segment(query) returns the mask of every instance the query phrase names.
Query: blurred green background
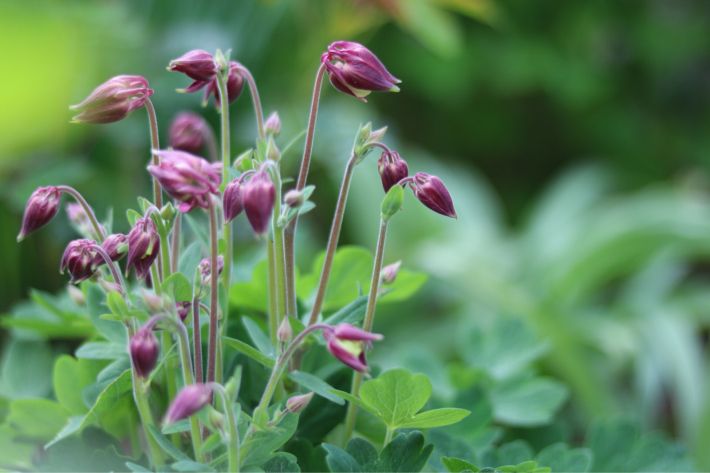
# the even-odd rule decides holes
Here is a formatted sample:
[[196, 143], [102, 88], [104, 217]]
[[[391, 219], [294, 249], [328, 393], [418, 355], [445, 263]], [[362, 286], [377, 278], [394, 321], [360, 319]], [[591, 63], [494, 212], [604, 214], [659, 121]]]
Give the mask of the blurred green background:
[[[63, 211], [49, 227], [16, 244], [26, 199], [37, 186], [64, 184], [78, 188], [101, 216], [113, 208], [116, 231], [128, 231], [124, 210], [135, 205], [136, 195], [149, 195], [147, 121], [143, 109], [118, 123], [102, 126], [70, 125], [69, 105], [82, 101], [96, 85], [117, 74], [143, 75], [151, 82], [163, 145], [171, 118], [181, 110], [199, 111], [217, 128], [219, 118], [212, 106], [200, 109], [201, 96], [174, 93], [189, 83], [187, 77], [164, 70], [170, 60], [191, 49], [232, 49], [232, 57], [250, 68], [258, 83], [266, 114], [277, 109], [283, 122], [283, 145], [305, 128], [313, 81], [321, 54], [332, 40], [355, 40], [369, 47], [402, 82], [400, 94], [371, 94], [366, 104], [324, 86], [309, 182], [316, 184], [315, 210], [299, 221], [298, 267], [306, 272], [325, 243], [343, 170], [359, 123], [390, 127], [385, 140], [408, 161], [410, 170], [440, 175], [449, 188], [459, 214], [457, 222], [431, 213], [408, 195], [403, 212], [391, 226], [385, 263], [403, 259], [405, 267], [425, 271], [432, 277], [416, 298], [404, 305], [383, 307], [376, 326], [392, 342], [446, 361], [456, 357], [454, 346], [475, 343], [462, 338], [460, 326], [495, 324], [498, 319], [522, 320], [549, 348], [535, 370], [561, 379], [572, 392], [563, 412], [572, 425], [585, 425], [590, 418], [625, 413], [647, 427], [661, 427], [693, 444], [697, 463], [709, 467], [710, 409], [707, 341], [710, 335], [710, 285], [707, 262], [710, 254], [710, 133], [710, 4], [703, 0], [375, 0], [50, 1], [7, 1], [0, 4], [0, 41], [4, 63], [0, 91], [0, 311], [7, 312], [33, 288], [56, 293], [68, 283], [57, 271], [62, 251], [74, 234]], [[381, 187], [373, 157], [357, 168], [340, 243], [375, 248]], [[249, 93], [231, 107], [234, 155], [252, 146], [256, 133]], [[243, 220], [236, 228], [237, 279], [246, 280], [263, 253]], [[400, 364], [410, 356], [386, 348], [375, 354], [384, 366]], [[283, 156], [286, 173], [295, 176], [301, 158], [298, 151]]]

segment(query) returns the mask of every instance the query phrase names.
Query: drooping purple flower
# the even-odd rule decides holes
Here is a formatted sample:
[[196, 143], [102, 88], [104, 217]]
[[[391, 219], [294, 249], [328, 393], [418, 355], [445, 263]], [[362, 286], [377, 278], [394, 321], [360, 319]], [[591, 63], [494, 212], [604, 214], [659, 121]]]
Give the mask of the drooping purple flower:
[[224, 222], [228, 223], [235, 219], [244, 209], [244, 183], [242, 179], [238, 178], [226, 185], [223, 195], [223, 202]]
[[18, 242], [25, 238], [26, 236], [49, 223], [58, 211], [60, 199], [62, 192], [55, 187], [38, 187], [32, 194], [28, 200], [23, 218], [22, 228], [17, 238]]
[[308, 405], [313, 397], [314, 393], [313, 391], [309, 393], [301, 395], [293, 396], [287, 400], [287, 408], [290, 413], [297, 414], [303, 411]]
[[152, 332], [152, 325], [150, 322], [140, 329], [131, 340], [129, 345], [129, 349], [132, 362], [136, 375], [140, 378], [145, 378], [151, 373], [155, 366], [159, 355], [159, 345], [155, 336]]
[[157, 257], [160, 251], [160, 238], [155, 224], [150, 217], [145, 217], [137, 220], [128, 236], [129, 249], [128, 252], [128, 260], [126, 270], [127, 274], [131, 267], [135, 266], [137, 275], [139, 279], [144, 279], [150, 272], [150, 267]]
[[[201, 278], [201, 284], [206, 287], [209, 287], [211, 282], [211, 258], [204, 258], [197, 267], [200, 272]], [[218, 270], [218, 277], [222, 274], [224, 267], [224, 259], [222, 255], [220, 255], [217, 260]]]
[[170, 146], [174, 149], [188, 152], [196, 155], [204, 146], [209, 125], [200, 115], [190, 112], [180, 112], [174, 119], [170, 127], [169, 134], [169, 140]]
[[181, 57], [170, 62], [168, 69], [171, 71], [182, 72], [195, 81], [208, 81], [212, 79], [217, 72], [217, 67], [214, 56], [202, 50], [193, 50], [186, 53]]
[[323, 331], [323, 335], [327, 342], [327, 348], [333, 356], [346, 365], [360, 372], [365, 372], [369, 370], [366, 360], [365, 353], [365, 346], [370, 346], [372, 341], [379, 341], [383, 339], [383, 335], [371, 333], [357, 328], [349, 324], [342, 323], [335, 327], [328, 328]]
[[63, 273], [67, 269], [71, 276], [70, 282], [76, 284], [94, 275], [96, 271], [94, 264], [95, 259], [97, 255], [97, 251], [93, 248], [96, 244], [95, 242], [87, 239], [78, 239], [69, 243], [61, 259], [60, 272]]
[[244, 206], [247, 217], [254, 231], [258, 235], [262, 235], [268, 232], [271, 217], [273, 213], [275, 201], [275, 187], [266, 171], [258, 171], [245, 186], [244, 191]]
[[385, 193], [389, 191], [391, 187], [397, 184], [401, 180], [407, 177], [409, 172], [407, 163], [399, 155], [395, 150], [390, 153], [384, 151], [378, 161], [378, 170], [380, 174], [382, 183]]
[[[238, 69], [240, 64], [230, 60], [226, 84], [228, 99], [230, 104], [237, 100], [243, 91], [245, 80], [243, 75]], [[189, 86], [185, 89], [179, 90], [179, 92], [190, 93], [196, 92], [204, 88], [203, 105], [204, 107], [207, 103], [211, 94], [215, 99], [215, 107], [220, 108], [220, 94], [218, 81], [215, 76], [208, 80], [196, 80]]]
[[417, 173], [409, 184], [418, 200], [430, 209], [440, 214], [453, 218], [457, 218], [452, 199], [448, 191], [441, 180], [437, 177], [423, 173]]
[[116, 122], [126, 117], [133, 111], [144, 106], [145, 101], [153, 94], [153, 90], [148, 88], [148, 81], [140, 76], [121, 75], [112, 78], [98, 87], [82, 103], [70, 107], [71, 110], [82, 111], [72, 119], [72, 123], [104, 124]]
[[153, 150], [154, 154], [160, 157], [161, 161], [159, 165], [151, 165], [147, 168], [170, 196], [182, 202], [178, 207], [181, 212], [186, 213], [198, 206], [207, 209], [209, 204], [210, 194], [218, 194], [221, 181], [221, 176], [211, 164], [206, 160], [183, 151], [167, 151]]
[[190, 314], [192, 307], [192, 303], [188, 301], [183, 301], [181, 302], [175, 302], [176, 311], [183, 324]]
[[384, 284], [391, 284], [395, 281], [400, 267], [402, 262], [401, 259], [395, 263], [386, 266], [382, 269], [381, 274], [381, 282]]
[[171, 425], [180, 420], [185, 419], [198, 412], [210, 402], [212, 393], [212, 388], [206, 384], [200, 383], [185, 386], [177, 395], [168, 409], [164, 421], [164, 425]]
[[[122, 234], [112, 234], [107, 237], [101, 245], [113, 262], [118, 261], [125, 256], [127, 250], [126, 246], [128, 242], [128, 237]], [[97, 254], [94, 263], [94, 267], [99, 267], [106, 263], [101, 255]]]
[[332, 85], [341, 92], [351, 95], [361, 100], [366, 101], [364, 97], [373, 91], [387, 91], [396, 92], [400, 90], [395, 84], [402, 82], [390, 74], [376, 56], [366, 48], [358, 43], [343, 41], [338, 41], [331, 44], [321, 58], [321, 62], [325, 65]]

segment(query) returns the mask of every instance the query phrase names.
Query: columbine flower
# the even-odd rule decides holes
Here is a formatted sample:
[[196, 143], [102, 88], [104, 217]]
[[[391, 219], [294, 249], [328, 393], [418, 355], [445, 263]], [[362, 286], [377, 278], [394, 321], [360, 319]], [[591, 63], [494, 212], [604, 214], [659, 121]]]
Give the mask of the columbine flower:
[[224, 222], [229, 223], [241, 213], [244, 209], [244, 202], [243, 198], [244, 190], [244, 184], [242, 179], [238, 178], [229, 183], [225, 188], [223, 195], [223, 200]]
[[155, 224], [149, 216], [136, 221], [134, 226], [128, 236], [129, 247], [128, 254], [128, 260], [126, 270], [127, 274], [131, 267], [135, 266], [137, 275], [139, 279], [143, 279], [149, 274], [151, 265], [158, 256], [160, 249], [160, 238]]
[[[190, 86], [185, 89], [178, 90], [178, 92], [189, 93], [193, 93], [205, 88], [203, 100], [204, 107], [207, 103], [211, 94], [215, 99], [215, 107], [220, 108], [220, 94], [218, 81], [215, 76], [208, 80], [196, 80]], [[239, 63], [231, 61], [229, 65], [229, 69], [226, 86], [227, 90], [228, 100], [230, 104], [237, 100], [243, 91], [245, 80], [243, 75], [238, 71]]]
[[321, 62], [325, 65], [332, 85], [341, 92], [351, 95], [361, 100], [366, 101], [364, 97], [373, 91], [389, 91], [396, 92], [400, 90], [395, 84], [402, 82], [390, 74], [376, 56], [366, 48], [358, 43], [343, 41], [339, 41], [331, 44], [321, 58]]
[[93, 247], [97, 243], [87, 239], [79, 239], [69, 243], [62, 257], [60, 268], [61, 274], [67, 269], [71, 276], [70, 282], [76, 284], [94, 275], [96, 271], [94, 264], [97, 253]]
[[[204, 258], [197, 267], [200, 272], [201, 278], [201, 284], [206, 287], [210, 286], [211, 280], [211, 258]], [[224, 259], [222, 255], [220, 255], [217, 260], [218, 268], [218, 277], [222, 274], [224, 267]]]
[[151, 373], [155, 366], [159, 355], [159, 345], [155, 336], [152, 332], [152, 325], [150, 321], [139, 330], [131, 340], [129, 346], [129, 350], [136, 376], [140, 378], [145, 378]]
[[409, 184], [418, 200], [430, 209], [440, 214], [454, 218], [458, 218], [450, 195], [443, 183], [438, 177], [429, 175], [424, 173], [417, 173]]
[[270, 220], [273, 213], [275, 201], [275, 187], [268, 175], [265, 171], [258, 171], [246, 185], [244, 189], [244, 206], [247, 217], [254, 231], [258, 235], [262, 235], [268, 232]]
[[384, 151], [378, 161], [378, 170], [380, 174], [382, 183], [385, 193], [389, 191], [391, 187], [397, 184], [401, 180], [408, 177], [408, 168], [407, 164], [399, 155], [395, 150], [390, 153]]
[[310, 393], [302, 395], [293, 396], [287, 400], [287, 409], [290, 413], [297, 414], [303, 411], [307, 407], [313, 396], [315, 392], [310, 392]]
[[170, 62], [168, 70], [173, 71], [181, 72], [196, 81], [208, 81], [212, 79], [217, 72], [217, 67], [214, 56], [202, 50], [193, 50]]
[[26, 236], [49, 223], [58, 211], [60, 199], [62, 192], [55, 187], [39, 187], [31, 195], [27, 203], [23, 219], [22, 227], [17, 239], [18, 242], [25, 238]]
[[[107, 237], [101, 245], [102, 249], [104, 249], [109, 256], [111, 260], [115, 262], [118, 261], [125, 256], [127, 249], [128, 237], [122, 234], [112, 234]], [[106, 263], [101, 255], [97, 254], [94, 262], [94, 266], [98, 267]]]
[[186, 213], [198, 206], [207, 209], [209, 204], [210, 193], [219, 194], [219, 185], [221, 181], [221, 176], [207, 160], [182, 151], [164, 151], [154, 150], [153, 153], [162, 159], [159, 165], [152, 165], [148, 167], [149, 172], [156, 177], [165, 191], [172, 197], [183, 202], [177, 207], [181, 212]]
[[153, 90], [148, 88], [148, 81], [140, 76], [123, 75], [114, 77], [96, 88], [82, 103], [70, 107], [70, 110], [75, 110], [83, 112], [72, 118], [72, 123], [106, 124], [119, 121], [128, 116], [133, 111], [142, 107], [147, 99], [153, 94]]
[[195, 154], [199, 152], [203, 147], [205, 143], [206, 135], [209, 126], [201, 116], [191, 112], [180, 112], [174, 119], [170, 127], [169, 134], [169, 142], [171, 147], [176, 150], [180, 150]]
[[281, 130], [281, 124], [278, 113], [275, 111], [267, 119], [264, 124], [264, 131], [267, 136], [270, 135], [277, 139], [280, 134]]
[[170, 425], [180, 420], [185, 419], [198, 412], [210, 402], [212, 391], [211, 387], [202, 383], [197, 383], [185, 387], [179, 392], [169, 407], [164, 420], [164, 425]]
[[381, 272], [381, 280], [382, 284], [392, 284], [396, 279], [399, 269], [401, 265], [402, 261], [401, 260], [389, 265], [384, 267]]
[[357, 328], [351, 325], [344, 323], [324, 330], [323, 335], [327, 342], [327, 349], [340, 361], [346, 365], [360, 372], [365, 372], [369, 370], [365, 356], [365, 346], [370, 346], [372, 341], [379, 341], [385, 338], [380, 334], [374, 334]]
[[190, 314], [192, 307], [191, 302], [187, 301], [181, 302], [175, 302], [176, 311], [181, 321], [184, 323], [187, 319]]

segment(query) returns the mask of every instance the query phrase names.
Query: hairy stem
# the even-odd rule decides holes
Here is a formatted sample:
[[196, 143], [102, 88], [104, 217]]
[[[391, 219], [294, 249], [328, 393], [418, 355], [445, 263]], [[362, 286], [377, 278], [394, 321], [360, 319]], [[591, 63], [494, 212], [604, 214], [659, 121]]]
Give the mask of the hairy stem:
[[[170, 403], [175, 398], [177, 391], [176, 366], [173, 359], [167, 360], [168, 354], [168, 352], [172, 346], [172, 337], [170, 332], [166, 330], [162, 330], [162, 357], [168, 361], [165, 361], [165, 379], [167, 384], [168, 400]], [[178, 449], [181, 445], [181, 441], [180, 434], [173, 433], [169, 436], [172, 442]]]
[[243, 74], [249, 85], [255, 110], [255, 116], [256, 114], [258, 132], [261, 139], [265, 139], [264, 124], [263, 113], [259, 93], [254, 79], [250, 71], [240, 64], [236, 69]]
[[[153, 153], [152, 150], [160, 150], [157, 120], [154, 107], [150, 99], [145, 99], [145, 106], [148, 114], [150, 129], [152, 164], [156, 166], [160, 165], [160, 158]], [[153, 181], [154, 195], [154, 203], [158, 209], [162, 209], [162, 197], [161, 188], [157, 178], [154, 177]]]
[[203, 383], [204, 381], [203, 375], [202, 358], [201, 332], [199, 319], [200, 309], [200, 305], [198, 296], [196, 295], [193, 299], [192, 305], [193, 329], [193, 343], [194, 359], [195, 377], [198, 383]]
[[106, 237], [106, 231], [102, 225], [98, 221], [92, 209], [80, 193], [71, 187], [67, 186], [57, 186], [56, 188], [60, 191], [66, 192], [72, 195], [78, 203], [82, 205], [90, 220], [96, 234], [96, 237], [99, 243], [103, 243]]
[[173, 224], [171, 250], [172, 254], [171, 259], [171, 273], [178, 273], [178, 264], [180, 253], [181, 222], [181, 218], [182, 212], [178, 211], [176, 215], [174, 225]]
[[129, 308], [131, 306], [131, 302], [128, 296], [128, 291], [125, 282], [122, 277], [120, 273], [116, 268], [113, 262], [107, 252], [101, 247], [97, 245], [92, 245], [92, 249], [94, 249], [102, 258], [109, 267], [115, 282], [121, 286], [123, 293], [122, 295]]
[[[213, 275], [211, 279], [210, 310], [210, 320], [208, 344], [208, 357], [207, 382], [215, 382], [216, 366], [217, 338], [217, 330], [219, 306], [218, 294], [219, 288], [219, 279]], [[213, 272], [218, 266], [218, 253], [217, 232], [216, 215], [214, 205], [211, 199], [208, 199], [208, 208], [210, 223], [211, 253], [211, 266]]]
[[239, 460], [240, 452], [240, 444], [237, 423], [231, 403], [231, 401], [225, 389], [220, 384], [215, 384], [213, 387], [221, 396], [223, 411], [228, 419], [230, 435], [230, 444], [228, 448], [228, 471], [234, 473], [239, 473], [240, 469], [240, 464]]
[[273, 241], [267, 237], [267, 276], [268, 298], [269, 329], [271, 342], [275, 347], [277, 344], [278, 317], [277, 308], [277, 293], [276, 270], [276, 263], [275, 246]]
[[[179, 341], [181, 362], [183, 370], [184, 384], [186, 386], [194, 384], [192, 365], [190, 355], [188, 336], [187, 330], [182, 322], [178, 321], [178, 337]], [[191, 433], [194, 450], [195, 458], [197, 462], [204, 463], [204, 456], [201, 452], [202, 444], [202, 439], [197, 416], [190, 416]]]

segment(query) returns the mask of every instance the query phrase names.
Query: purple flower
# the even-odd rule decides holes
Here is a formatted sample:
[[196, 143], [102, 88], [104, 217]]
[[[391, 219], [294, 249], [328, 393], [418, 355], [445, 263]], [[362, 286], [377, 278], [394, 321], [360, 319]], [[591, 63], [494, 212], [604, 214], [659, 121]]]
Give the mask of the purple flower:
[[181, 302], [176, 302], [175, 305], [177, 313], [181, 321], [184, 323], [187, 319], [190, 314], [192, 307], [191, 302], [187, 301], [183, 301]]
[[294, 414], [298, 414], [303, 411], [307, 407], [313, 396], [315, 392], [311, 392], [307, 394], [294, 396], [288, 399], [286, 405], [289, 412]]
[[167, 70], [181, 72], [196, 81], [208, 81], [212, 79], [217, 72], [217, 67], [214, 56], [202, 50], [192, 50], [177, 59], [171, 61]]
[[131, 340], [129, 346], [129, 350], [135, 372], [139, 378], [145, 378], [151, 373], [155, 366], [159, 355], [159, 345], [157, 340], [152, 331], [152, 325], [149, 321], [148, 324], [139, 330]]
[[150, 273], [150, 267], [157, 257], [160, 250], [160, 238], [155, 223], [148, 217], [137, 220], [128, 236], [128, 240], [129, 246], [126, 272], [128, 272], [132, 266], [135, 266], [137, 275], [139, 279], [143, 279]]
[[[211, 282], [211, 258], [204, 258], [198, 266], [201, 276], [201, 284], [204, 286], [209, 286]], [[218, 268], [218, 277], [222, 274], [224, 267], [224, 259], [222, 255], [220, 255], [217, 260]]]
[[264, 171], [258, 171], [246, 185], [244, 189], [244, 206], [247, 217], [254, 231], [258, 235], [262, 235], [268, 232], [271, 217], [273, 213], [275, 201], [275, 187], [267, 173]]
[[205, 120], [201, 116], [191, 112], [181, 112], [174, 118], [169, 131], [169, 138], [170, 146], [174, 149], [196, 154], [203, 148], [208, 130], [208, 125]]
[[391, 187], [397, 184], [401, 180], [408, 177], [408, 165], [399, 155], [395, 150], [390, 153], [384, 151], [378, 161], [378, 170], [380, 174], [382, 183], [385, 193], [389, 191]]
[[87, 239], [79, 239], [69, 243], [61, 259], [60, 272], [62, 273], [67, 269], [71, 276], [70, 282], [76, 284], [94, 275], [96, 271], [94, 263], [97, 252], [93, 248], [96, 244], [95, 242]]
[[375, 334], [359, 329], [351, 325], [345, 323], [324, 330], [323, 335], [327, 342], [327, 349], [341, 362], [355, 370], [361, 372], [365, 372], [369, 370], [366, 360], [365, 353], [365, 346], [370, 346], [372, 341], [379, 341], [385, 338], [380, 334]]
[[148, 167], [149, 172], [156, 177], [165, 191], [172, 197], [183, 202], [177, 208], [185, 214], [198, 206], [207, 209], [209, 204], [210, 193], [219, 194], [219, 185], [221, 181], [221, 176], [211, 164], [206, 160], [183, 151], [165, 151], [153, 150], [154, 154], [160, 157], [161, 161], [159, 165], [152, 165]]
[[95, 89], [82, 103], [70, 107], [70, 109], [83, 112], [71, 119], [73, 123], [105, 124], [119, 121], [128, 116], [133, 111], [142, 107], [147, 99], [153, 94], [153, 90], [148, 88], [148, 81], [140, 76], [121, 75], [112, 78]]
[[80, 227], [90, 224], [90, 219], [84, 208], [81, 204], [77, 203], [68, 203], [66, 206], [66, 210], [69, 220], [74, 224]]
[[458, 218], [450, 195], [443, 183], [438, 177], [429, 175], [424, 173], [417, 173], [409, 184], [418, 200], [430, 209], [440, 214], [454, 218]]
[[[125, 246], [128, 242], [128, 237], [122, 234], [112, 234], [107, 237], [101, 245], [102, 249], [104, 249], [111, 259], [114, 262], [118, 261], [125, 256], [126, 252]], [[106, 263], [101, 255], [97, 254], [94, 263], [94, 267], [99, 267]]]
[[201, 383], [197, 383], [185, 387], [178, 393], [169, 407], [164, 420], [164, 425], [170, 425], [180, 420], [185, 419], [198, 412], [210, 402], [212, 393], [212, 388], [205, 384]]
[[18, 242], [25, 238], [26, 236], [49, 223], [58, 211], [60, 199], [62, 192], [55, 187], [38, 187], [32, 194], [28, 200], [23, 218], [22, 228], [17, 238]]
[[[190, 93], [196, 92], [205, 88], [203, 100], [203, 106], [207, 104], [211, 94], [215, 99], [215, 107], [220, 108], [220, 94], [218, 81], [215, 76], [208, 80], [197, 80], [185, 89], [179, 90], [179, 92]], [[241, 94], [243, 90], [245, 82], [244, 76], [238, 71], [239, 63], [231, 61], [229, 65], [229, 69], [226, 86], [227, 90], [228, 100], [230, 104], [237, 100]]]
[[224, 219], [225, 223], [228, 223], [235, 219], [244, 209], [244, 184], [243, 179], [239, 178], [230, 182], [225, 188], [223, 195], [223, 203]]
[[396, 279], [399, 269], [401, 265], [402, 261], [401, 260], [389, 265], [384, 267], [381, 272], [381, 282], [384, 284], [392, 284]]
[[395, 84], [402, 82], [390, 74], [376, 56], [366, 48], [358, 43], [343, 41], [339, 41], [331, 44], [321, 58], [321, 62], [325, 65], [332, 85], [341, 92], [351, 95], [361, 100], [366, 101], [364, 97], [373, 91], [389, 91], [396, 92], [400, 90]]

